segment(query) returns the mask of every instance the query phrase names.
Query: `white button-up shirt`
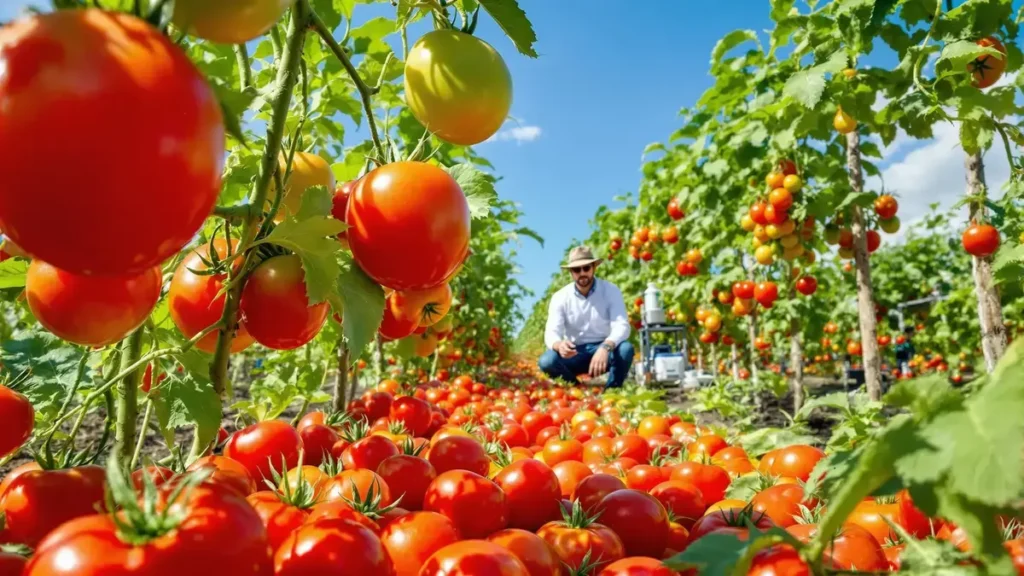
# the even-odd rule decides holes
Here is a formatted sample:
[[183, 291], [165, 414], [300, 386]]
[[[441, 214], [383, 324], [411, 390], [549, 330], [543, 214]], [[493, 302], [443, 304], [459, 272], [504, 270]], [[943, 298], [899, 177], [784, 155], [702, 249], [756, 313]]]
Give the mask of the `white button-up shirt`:
[[573, 282], [557, 291], [551, 298], [545, 333], [545, 345], [551, 350], [557, 341], [568, 340], [576, 344], [591, 344], [609, 340], [618, 345], [630, 336], [631, 330], [623, 297], [619, 288], [613, 284], [596, 277], [587, 296], [581, 295]]

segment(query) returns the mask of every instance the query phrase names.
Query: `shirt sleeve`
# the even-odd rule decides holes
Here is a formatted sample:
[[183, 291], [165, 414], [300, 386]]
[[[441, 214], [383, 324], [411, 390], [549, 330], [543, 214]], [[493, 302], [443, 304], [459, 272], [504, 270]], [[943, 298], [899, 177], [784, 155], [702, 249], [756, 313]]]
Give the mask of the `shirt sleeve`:
[[561, 294], [557, 292], [550, 299], [544, 339], [548, 349], [552, 349], [556, 342], [560, 341], [564, 335], [565, 323]]
[[629, 338], [631, 331], [625, 304], [622, 294], [618, 287], [607, 283], [610, 287], [614, 288], [610, 296], [611, 300], [610, 305], [610, 313], [611, 329], [608, 338], [617, 346]]

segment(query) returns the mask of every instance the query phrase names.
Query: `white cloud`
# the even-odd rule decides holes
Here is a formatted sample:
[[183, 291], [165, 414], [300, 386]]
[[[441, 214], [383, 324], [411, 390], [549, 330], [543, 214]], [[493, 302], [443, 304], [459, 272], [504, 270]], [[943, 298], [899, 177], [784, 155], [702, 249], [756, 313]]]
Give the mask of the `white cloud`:
[[[965, 155], [960, 145], [958, 124], [944, 123], [935, 126], [933, 139], [921, 142], [916, 141], [901, 134], [899, 147], [909, 149], [902, 158], [883, 167], [882, 172], [886, 190], [896, 195], [900, 205], [899, 216], [903, 224], [899, 236], [912, 224], [922, 219], [928, 213], [930, 204], [938, 203], [940, 210], [948, 210], [966, 194]], [[998, 139], [983, 157], [986, 182], [992, 199], [1003, 196], [1002, 188], [1009, 178], [1009, 166], [1001, 144]], [[869, 177], [866, 182], [869, 189], [881, 190], [881, 183], [877, 177]], [[963, 207], [961, 216], [966, 220], [968, 210]]]
[[502, 141], [513, 141], [519, 144], [535, 141], [541, 136], [543, 131], [540, 126], [526, 125], [521, 125], [501, 130], [485, 142]]

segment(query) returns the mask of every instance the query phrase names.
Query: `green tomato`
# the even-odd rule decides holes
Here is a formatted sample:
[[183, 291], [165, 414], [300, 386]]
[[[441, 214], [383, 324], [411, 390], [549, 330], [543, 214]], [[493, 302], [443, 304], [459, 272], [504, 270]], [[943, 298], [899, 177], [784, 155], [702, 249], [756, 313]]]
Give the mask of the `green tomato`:
[[885, 232], [889, 234], [893, 234], [899, 231], [901, 224], [899, 218], [895, 216], [887, 220], [883, 220], [879, 221], [879, 227]]
[[453, 30], [435, 30], [421, 37], [411, 48], [405, 67], [405, 93], [407, 103], [412, 113], [423, 125], [440, 138], [452, 143], [462, 145], [478, 144], [494, 135], [505, 121], [511, 107], [512, 93], [512, 80], [506, 64], [496, 50], [485, 42], [468, 34]]

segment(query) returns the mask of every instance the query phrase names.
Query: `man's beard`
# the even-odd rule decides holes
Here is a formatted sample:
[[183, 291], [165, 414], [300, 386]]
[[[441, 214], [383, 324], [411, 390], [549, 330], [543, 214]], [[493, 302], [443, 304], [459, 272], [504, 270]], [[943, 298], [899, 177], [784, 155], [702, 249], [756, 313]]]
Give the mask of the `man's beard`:
[[581, 288], [585, 288], [589, 287], [592, 283], [592, 278], [588, 277], [582, 277], [576, 280], [577, 286]]

